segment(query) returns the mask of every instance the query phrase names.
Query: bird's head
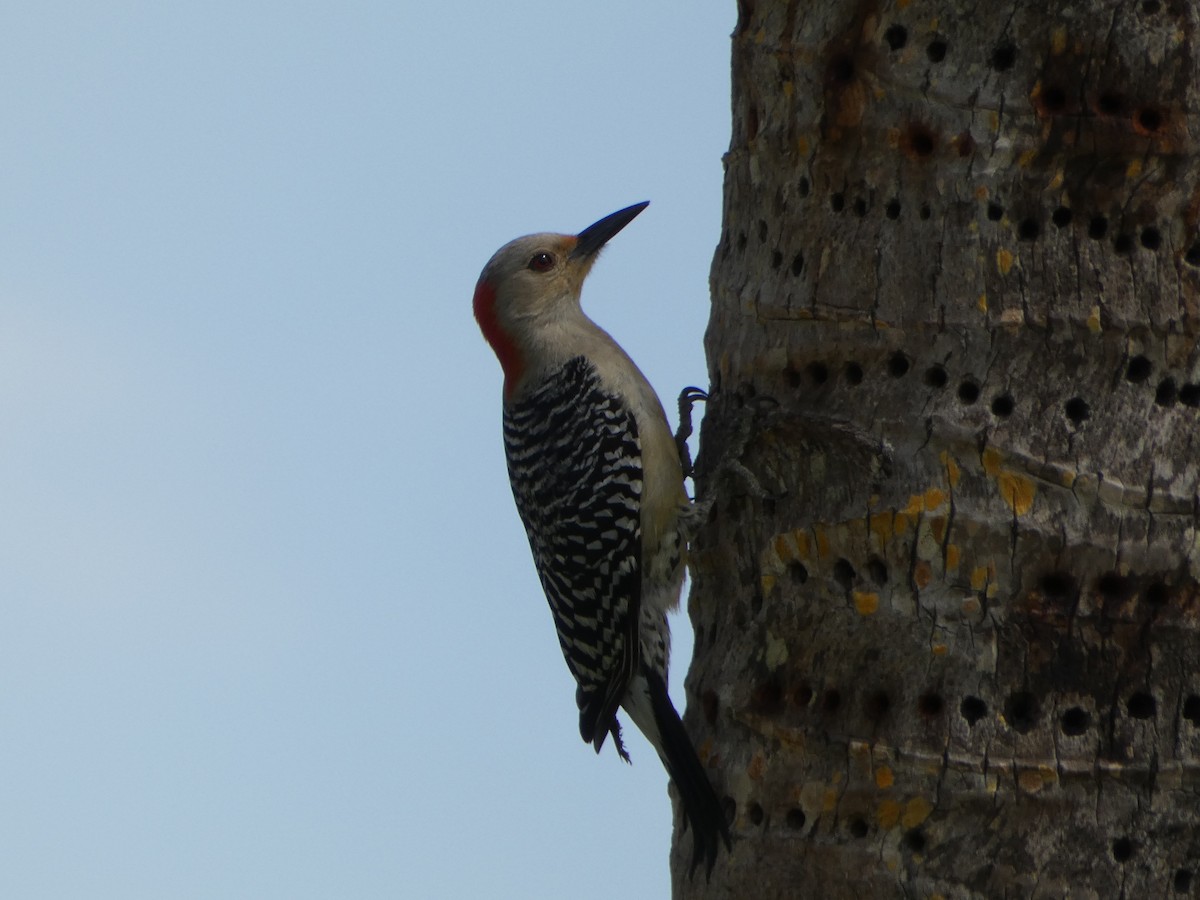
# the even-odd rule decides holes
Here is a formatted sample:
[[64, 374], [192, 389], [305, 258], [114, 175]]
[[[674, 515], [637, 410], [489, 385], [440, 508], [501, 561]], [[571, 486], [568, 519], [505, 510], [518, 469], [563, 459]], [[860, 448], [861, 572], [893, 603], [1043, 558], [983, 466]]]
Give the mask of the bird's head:
[[532, 335], [563, 317], [579, 311], [579, 299], [583, 283], [602, 247], [649, 204], [642, 202], [609, 215], [575, 235], [544, 233], [520, 237], [501, 247], [486, 264], [477, 283], [474, 296], [474, 314], [483, 334], [496, 353], [505, 373], [506, 392], [519, 379], [525, 368], [527, 344]]

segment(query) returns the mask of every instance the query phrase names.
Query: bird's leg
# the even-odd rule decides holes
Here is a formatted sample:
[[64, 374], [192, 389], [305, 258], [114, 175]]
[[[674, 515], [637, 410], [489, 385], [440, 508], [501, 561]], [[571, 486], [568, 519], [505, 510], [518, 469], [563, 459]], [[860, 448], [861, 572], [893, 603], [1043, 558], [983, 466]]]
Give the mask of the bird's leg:
[[707, 401], [708, 393], [698, 387], [690, 386], [685, 388], [681, 391], [678, 400], [679, 424], [674, 436], [677, 450], [685, 479], [691, 477], [694, 471], [694, 464], [688, 443], [688, 438], [693, 434], [692, 411], [694, 404], [698, 401]]

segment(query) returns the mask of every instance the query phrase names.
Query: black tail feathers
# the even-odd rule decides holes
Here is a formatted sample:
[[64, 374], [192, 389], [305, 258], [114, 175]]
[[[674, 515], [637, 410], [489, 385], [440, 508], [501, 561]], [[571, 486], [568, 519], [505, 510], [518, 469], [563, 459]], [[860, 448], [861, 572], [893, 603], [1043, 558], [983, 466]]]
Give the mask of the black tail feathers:
[[679, 793], [685, 816], [693, 836], [693, 858], [690, 872], [692, 876], [702, 860], [706, 863], [706, 877], [710, 877], [719, 849], [719, 842], [723, 842], [728, 852], [732, 848], [724, 809], [711, 784], [677, 712], [671, 702], [663, 679], [655, 673], [647, 672], [650, 698], [661, 741], [663, 762]]

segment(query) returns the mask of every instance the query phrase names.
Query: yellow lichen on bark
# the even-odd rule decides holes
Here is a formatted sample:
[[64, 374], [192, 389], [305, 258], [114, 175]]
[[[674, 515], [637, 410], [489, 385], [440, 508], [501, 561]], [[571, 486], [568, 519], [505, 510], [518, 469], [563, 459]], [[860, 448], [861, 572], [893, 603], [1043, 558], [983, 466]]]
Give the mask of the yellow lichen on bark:
[[952, 489], [958, 485], [961, 475], [961, 470], [957, 463], [947, 452], [943, 451], [939, 457], [946, 471], [947, 479], [949, 485]]
[[873, 614], [878, 610], [879, 602], [879, 594], [872, 592], [863, 592], [855, 591], [852, 595], [856, 610], [859, 614], [864, 616]]
[[928, 799], [919, 796], [911, 799], [905, 806], [901, 821], [904, 828], [915, 828], [927, 819], [933, 810], [933, 805]]
[[1010, 471], [1000, 472], [996, 479], [1002, 497], [1007, 505], [1019, 516], [1027, 514], [1032, 507], [1034, 498], [1036, 494], [1036, 487], [1031, 479]]

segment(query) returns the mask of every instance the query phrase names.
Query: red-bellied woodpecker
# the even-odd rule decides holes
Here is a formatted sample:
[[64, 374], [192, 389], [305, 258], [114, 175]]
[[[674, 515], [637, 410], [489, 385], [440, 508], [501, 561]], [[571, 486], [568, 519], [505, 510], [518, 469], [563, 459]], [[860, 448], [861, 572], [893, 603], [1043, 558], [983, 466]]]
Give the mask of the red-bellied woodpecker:
[[606, 216], [577, 235], [537, 234], [519, 238], [502, 247], [485, 266], [474, 291], [474, 315], [504, 369], [503, 432], [512, 489], [569, 670], [576, 680], [581, 736], [598, 751], [611, 733], [618, 754], [628, 762], [616, 715], [621, 706], [657, 751], [678, 792], [694, 840], [693, 871], [703, 858], [710, 873], [721, 841], [730, 846], [723, 810], [667, 692], [670, 639], [666, 614], [677, 605], [684, 575], [686, 543], [682, 530], [690, 509], [677, 449], [660, 401], [639, 369], [615, 341], [583, 313], [580, 302], [582, 284], [603, 245], [647, 206], [643, 202]]

